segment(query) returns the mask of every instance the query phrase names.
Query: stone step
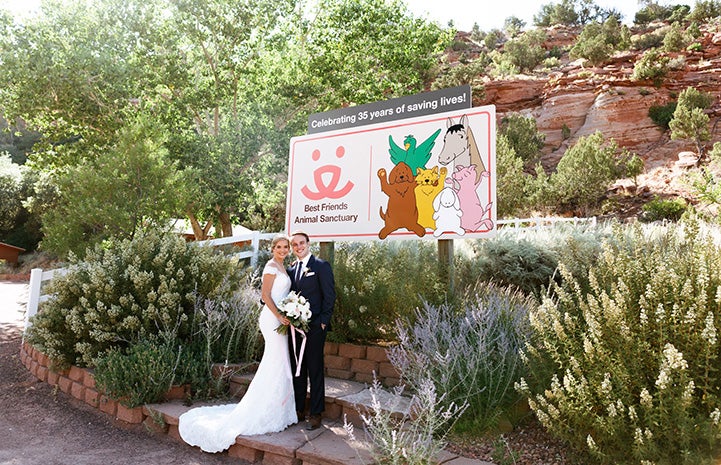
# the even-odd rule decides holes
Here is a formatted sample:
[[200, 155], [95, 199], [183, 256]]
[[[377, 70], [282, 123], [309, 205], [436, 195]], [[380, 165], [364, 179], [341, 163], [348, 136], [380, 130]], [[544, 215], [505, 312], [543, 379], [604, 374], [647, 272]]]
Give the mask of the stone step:
[[[360, 465], [372, 463], [369, 443], [360, 422], [360, 411], [370, 407], [372, 398], [369, 388], [362, 383], [326, 377], [326, 408], [321, 428], [311, 431], [307, 430], [304, 421], [292, 426], [281, 432], [252, 436], [237, 436], [235, 444], [228, 449], [227, 455], [251, 462], [267, 465]], [[147, 426], [159, 432], [165, 432], [176, 440], [181, 441], [178, 431], [178, 418], [189, 409], [200, 406], [216, 404], [220, 402], [197, 403], [191, 406], [184, 405], [180, 399], [159, 404], [150, 404], [145, 406], [146, 413], [158, 427]], [[384, 393], [381, 399], [381, 405], [386, 405], [393, 414], [402, 417], [408, 413], [409, 399]], [[460, 465], [494, 465], [489, 463], [463, 457], [444, 451], [437, 459], [437, 464]], [[250, 383], [251, 375], [235, 375], [234, 383], [241, 387]], [[355, 426], [354, 431], [356, 438], [353, 442], [344, 427], [344, 416]]]
[[[330, 377], [325, 378], [326, 385], [325, 410], [322, 417], [332, 420], [338, 420], [342, 422], [344, 418], [355, 426], [362, 426], [360, 415], [372, 407], [372, 398], [370, 390], [366, 384], [353, 381], [339, 379]], [[395, 396], [385, 391], [379, 392], [379, 399], [385, 410], [390, 412], [394, 418], [402, 419], [409, 416], [410, 398], [402, 396]], [[234, 375], [230, 377], [231, 394], [240, 400], [255, 374], [248, 374]]]

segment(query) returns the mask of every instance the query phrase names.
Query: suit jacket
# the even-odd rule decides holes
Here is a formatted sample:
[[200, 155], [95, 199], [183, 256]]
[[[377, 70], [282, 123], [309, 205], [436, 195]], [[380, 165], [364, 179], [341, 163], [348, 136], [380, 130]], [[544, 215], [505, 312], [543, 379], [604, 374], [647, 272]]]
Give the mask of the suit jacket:
[[306, 298], [309, 302], [312, 315], [310, 322], [311, 325], [316, 325], [325, 324], [327, 330], [330, 330], [330, 323], [336, 296], [334, 278], [330, 264], [326, 261], [311, 255], [308, 261], [307, 270], [296, 282], [295, 271], [295, 266], [288, 267], [287, 271], [291, 279], [291, 289]]

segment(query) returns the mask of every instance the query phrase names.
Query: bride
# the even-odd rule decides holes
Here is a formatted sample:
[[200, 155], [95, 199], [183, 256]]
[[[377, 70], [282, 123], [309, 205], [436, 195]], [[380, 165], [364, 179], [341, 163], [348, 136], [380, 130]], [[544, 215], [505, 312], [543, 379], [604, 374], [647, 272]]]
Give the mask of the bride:
[[291, 282], [282, 262], [290, 252], [290, 240], [285, 236], [275, 236], [271, 246], [272, 257], [263, 269], [261, 295], [265, 303], [259, 317], [259, 324], [265, 343], [263, 355], [256, 373], [246, 393], [238, 404], [212, 406], [193, 408], [179, 417], [179, 433], [184, 441], [207, 452], [217, 452], [225, 450], [234, 444], [237, 435], [255, 435], [281, 431], [298, 421], [295, 406], [287, 339], [287, 335], [281, 335], [275, 331], [279, 324], [286, 325], [290, 323], [287, 318], [279, 313], [276, 305], [289, 293]]

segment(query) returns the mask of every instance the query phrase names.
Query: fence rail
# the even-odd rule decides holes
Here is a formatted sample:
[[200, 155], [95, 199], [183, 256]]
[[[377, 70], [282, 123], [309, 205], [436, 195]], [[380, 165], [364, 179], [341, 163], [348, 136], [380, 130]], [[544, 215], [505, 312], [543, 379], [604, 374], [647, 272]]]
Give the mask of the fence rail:
[[[260, 248], [260, 241], [265, 240], [270, 240], [278, 233], [261, 233], [256, 230], [248, 233], [234, 236], [195, 242], [194, 244], [215, 247], [246, 242], [250, 242], [250, 249], [232, 254], [232, 256], [240, 260], [249, 258], [252, 267], [256, 267]], [[43, 271], [42, 269], [36, 268], [31, 270], [29, 289], [29, 297], [24, 322], [25, 328], [29, 328], [29, 318], [37, 313], [39, 305], [50, 297], [42, 292], [43, 283], [57, 276], [62, 276], [69, 271], [65, 268]], [[585, 223], [596, 225], [596, 217], [586, 218], [535, 217], [534, 218], [497, 220], [498, 225], [505, 229], [517, 230], [538, 229], [553, 226], [559, 223], [570, 223], [574, 224]]]

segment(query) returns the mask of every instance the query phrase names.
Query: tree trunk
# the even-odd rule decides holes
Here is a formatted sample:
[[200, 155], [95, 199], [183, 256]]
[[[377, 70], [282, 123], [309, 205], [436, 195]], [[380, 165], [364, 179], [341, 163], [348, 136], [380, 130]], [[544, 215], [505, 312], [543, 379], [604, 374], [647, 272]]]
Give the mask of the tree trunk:
[[196, 240], [200, 241], [208, 239], [208, 232], [212, 224], [210, 221], [206, 222], [205, 226], [201, 226], [198, 220], [192, 212], [188, 211], [187, 213], [190, 220], [194, 235]]
[[232, 229], [232, 225], [229, 213], [220, 210], [219, 215], [219, 219], [221, 227], [222, 233], [222, 237], [229, 237], [233, 235]]

